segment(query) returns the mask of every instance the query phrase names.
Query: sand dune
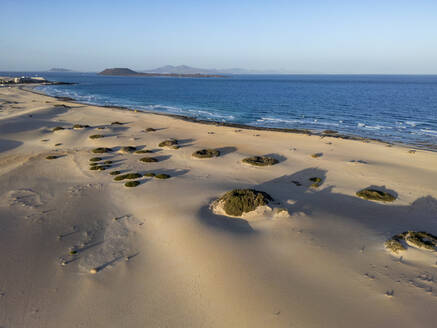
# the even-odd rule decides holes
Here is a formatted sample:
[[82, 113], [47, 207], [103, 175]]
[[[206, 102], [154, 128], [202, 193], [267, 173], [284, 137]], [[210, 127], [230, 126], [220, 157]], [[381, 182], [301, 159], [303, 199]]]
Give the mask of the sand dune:
[[[411, 153], [406, 146], [305, 135], [198, 124], [160, 115], [64, 102], [16, 88], [0, 88], [0, 327], [395, 327], [434, 327], [437, 304], [437, 252], [412, 246], [396, 255], [385, 248], [383, 243], [394, 235], [410, 230], [437, 233], [437, 153], [421, 150]], [[285, 209], [288, 214], [278, 215], [275, 210], [246, 213], [239, 219], [214, 213], [209, 206], [222, 195], [235, 188], [251, 188], [268, 193], [273, 199], [270, 207]], [[356, 197], [356, 192], [370, 186], [391, 192], [397, 198], [392, 202], [377, 202]], [[260, 167], [241, 162], [250, 156], [272, 156], [278, 164]], [[221, 155], [206, 159], [193, 158], [192, 153], [202, 149], [218, 149]], [[115, 181], [113, 171], [123, 174], [138, 173], [140, 178]], [[177, 139], [178, 149], [159, 147], [160, 143], [171, 138]], [[101, 157], [95, 166], [105, 166], [104, 170], [89, 170], [92, 157]], [[137, 187], [125, 187], [127, 181], [140, 181]], [[110, 148], [106, 153], [92, 153], [95, 148]], [[156, 157], [156, 162], [141, 162], [142, 157]], [[158, 174], [167, 174], [169, 179], [157, 179]], [[74, 124], [90, 126], [73, 129]]]

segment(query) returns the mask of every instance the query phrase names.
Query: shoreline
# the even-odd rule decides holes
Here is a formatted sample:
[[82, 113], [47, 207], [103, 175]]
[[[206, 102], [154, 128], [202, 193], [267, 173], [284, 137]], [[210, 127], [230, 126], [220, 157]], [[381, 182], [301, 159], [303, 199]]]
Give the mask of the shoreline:
[[[397, 142], [386, 141], [382, 139], [367, 137], [362, 137], [357, 135], [340, 133], [336, 131], [332, 134], [333, 130], [328, 129], [323, 131], [317, 131], [309, 129], [287, 128], [278, 128], [255, 126], [245, 124], [225, 122], [222, 122], [211, 120], [198, 119], [190, 116], [144, 110], [137, 110], [126, 106], [106, 105], [99, 105], [82, 102], [70, 97], [56, 96], [52, 96], [37, 90], [33, 90], [39, 85], [33, 85], [31, 86], [15, 86], [25, 91], [49, 97], [61, 101], [69, 102], [77, 104], [92, 106], [104, 108], [108, 108], [131, 111], [142, 113], [160, 115], [174, 118], [189, 122], [207, 125], [231, 127], [233, 128], [257, 131], [264, 131], [279, 132], [297, 134], [312, 135], [322, 137], [329, 137], [347, 140], [353, 140], [367, 142], [378, 142], [390, 146], [394, 145], [426, 151], [437, 152], [437, 145], [425, 145], [417, 143]], [[327, 130], [327, 134], [323, 132]]]

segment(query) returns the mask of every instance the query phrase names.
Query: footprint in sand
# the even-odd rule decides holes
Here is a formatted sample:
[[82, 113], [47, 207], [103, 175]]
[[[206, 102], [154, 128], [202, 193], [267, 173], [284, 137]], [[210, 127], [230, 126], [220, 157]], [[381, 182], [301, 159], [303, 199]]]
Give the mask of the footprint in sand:
[[113, 266], [121, 261], [128, 261], [138, 254], [138, 252], [134, 245], [133, 237], [144, 223], [131, 215], [122, 215], [111, 220], [104, 224], [97, 224], [93, 227], [81, 233], [79, 228], [71, 231], [64, 233], [63, 237], [58, 239], [68, 243], [70, 237], [80, 236], [80, 239], [67, 246], [66, 253], [58, 259], [61, 266], [68, 266], [69, 264], [78, 263], [79, 271], [95, 274]]
[[5, 205], [13, 207], [19, 207], [27, 209], [33, 209], [39, 207], [43, 205], [40, 194], [30, 189], [19, 189], [17, 190], [9, 191], [3, 199], [7, 202], [0, 202], [1, 203], [6, 203]]

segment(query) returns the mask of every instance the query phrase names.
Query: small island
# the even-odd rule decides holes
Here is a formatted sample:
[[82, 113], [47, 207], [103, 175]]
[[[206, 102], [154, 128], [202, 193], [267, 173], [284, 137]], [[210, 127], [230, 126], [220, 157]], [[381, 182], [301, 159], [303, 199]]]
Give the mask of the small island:
[[135, 76], [158, 77], [177, 77], [200, 78], [209, 78], [226, 77], [225, 75], [209, 74], [202, 74], [198, 73], [194, 74], [190, 74], [168, 73], [140, 73], [132, 70], [128, 68], [108, 68], [97, 74], [103, 75], [114, 76]]
[[51, 68], [51, 69], [47, 71], [49, 72], [57, 72], [62, 73], [73, 72], [72, 70], [64, 68]]

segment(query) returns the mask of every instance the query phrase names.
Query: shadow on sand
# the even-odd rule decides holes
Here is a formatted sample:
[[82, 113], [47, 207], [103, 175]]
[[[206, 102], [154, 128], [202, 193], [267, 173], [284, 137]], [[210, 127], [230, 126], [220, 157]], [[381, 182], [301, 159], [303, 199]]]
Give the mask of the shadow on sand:
[[[354, 221], [387, 237], [407, 230], [426, 231], [436, 234], [437, 228], [432, 228], [437, 223], [437, 199], [429, 195], [418, 198], [409, 205], [396, 205], [396, 200], [392, 203], [387, 203], [365, 200], [353, 195], [349, 195], [333, 192], [334, 186], [323, 187], [323, 183], [319, 188], [310, 188], [312, 183], [309, 179], [313, 177], [318, 177], [325, 181], [327, 171], [316, 168], [308, 168], [289, 175], [282, 176], [255, 186], [241, 186], [241, 188], [252, 188], [266, 192], [274, 198], [275, 202], [279, 202], [281, 207], [286, 208], [292, 216], [294, 213], [303, 212], [308, 215], [318, 213], [322, 214], [318, 218], [325, 216], [338, 217], [350, 221]], [[211, 227], [235, 233], [249, 233], [254, 231], [249, 222], [243, 219], [234, 219], [212, 213], [208, 206], [203, 206], [198, 213], [198, 217], [201, 222]], [[373, 186], [363, 185], [361, 189], [368, 187], [390, 192], [397, 196], [396, 192], [383, 186]]]

